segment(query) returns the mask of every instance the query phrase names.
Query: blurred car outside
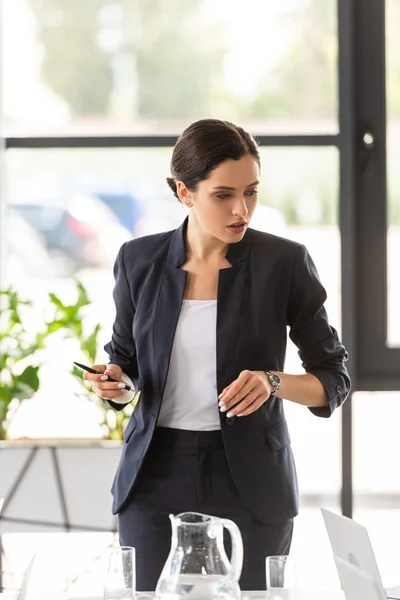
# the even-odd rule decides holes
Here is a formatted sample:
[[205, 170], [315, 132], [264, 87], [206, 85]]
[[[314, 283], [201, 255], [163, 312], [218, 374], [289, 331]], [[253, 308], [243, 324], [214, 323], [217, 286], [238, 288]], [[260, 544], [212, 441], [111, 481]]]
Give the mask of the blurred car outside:
[[79, 193], [67, 194], [57, 189], [52, 193], [47, 192], [42, 194], [35, 193], [31, 195], [13, 195], [9, 200], [9, 204], [12, 209], [42, 236], [49, 254], [56, 262], [59, 276], [69, 276], [79, 269], [91, 267], [108, 267], [113, 265], [117, 253], [121, 245], [126, 241], [132, 238], [132, 233], [122, 226], [114, 214], [99, 198]]
[[154, 182], [149, 180], [134, 181], [117, 173], [109, 173], [105, 174], [89, 172], [72, 179], [65, 181], [63, 185], [70, 193], [82, 193], [97, 197], [112, 210], [122, 225], [128, 229], [134, 237], [153, 234], [176, 228], [181, 224], [186, 214], [182, 206], [171, 193], [160, 192], [160, 185], [157, 190]]
[[144, 212], [144, 208], [140, 199], [142, 192], [130, 182], [116, 174], [87, 173], [77, 178], [71, 179], [64, 182], [63, 186], [67, 193], [72, 194], [82, 194], [97, 198], [105, 204], [115, 215], [122, 226], [131, 232], [134, 237], [137, 237], [137, 225], [142, 217]]

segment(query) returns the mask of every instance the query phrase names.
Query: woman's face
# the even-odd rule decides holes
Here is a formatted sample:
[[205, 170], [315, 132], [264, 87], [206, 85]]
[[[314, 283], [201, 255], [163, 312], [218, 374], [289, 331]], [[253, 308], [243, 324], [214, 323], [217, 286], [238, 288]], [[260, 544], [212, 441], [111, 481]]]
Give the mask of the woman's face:
[[192, 203], [190, 219], [206, 233], [228, 244], [238, 242], [243, 238], [258, 201], [258, 190], [260, 170], [256, 159], [250, 155], [246, 155], [238, 160], [227, 160], [218, 165], [210, 174], [207, 179], [199, 182], [195, 191], [190, 193], [181, 182], [178, 182], [178, 191], [182, 200], [185, 204]]

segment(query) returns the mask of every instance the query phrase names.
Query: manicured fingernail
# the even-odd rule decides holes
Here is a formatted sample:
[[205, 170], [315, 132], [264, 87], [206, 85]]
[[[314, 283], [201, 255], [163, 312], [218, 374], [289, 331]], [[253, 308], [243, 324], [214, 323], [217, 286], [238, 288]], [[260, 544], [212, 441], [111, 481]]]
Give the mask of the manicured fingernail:
[[101, 378], [102, 381], [104, 381], [108, 380], [108, 376], [104, 375], [102, 375]]
[[224, 391], [222, 392], [221, 393], [218, 397], [219, 400], [225, 393]]
[[225, 406], [224, 402], [222, 400], [220, 403], [219, 401], [219, 406], [220, 408]]
[[226, 418], [230, 418], [234, 416], [232, 412], [228, 412], [226, 416], [228, 417]]
[[123, 383], [119, 383], [118, 386], [118, 388], [123, 389], [127, 386]]
[[244, 414], [240, 413], [236, 416], [241, 417], [243, 417], [243, 415]]
[[222, 405], [220, 408], [220, 412], [225, 412], [227, 409], [225, 405]]

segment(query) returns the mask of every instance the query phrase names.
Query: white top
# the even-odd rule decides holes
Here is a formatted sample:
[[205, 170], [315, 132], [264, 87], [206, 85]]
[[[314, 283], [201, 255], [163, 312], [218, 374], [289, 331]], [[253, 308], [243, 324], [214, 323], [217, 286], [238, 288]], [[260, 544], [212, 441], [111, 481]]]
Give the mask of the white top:
[[216, 376], [216, 334], [217, 300], [183, 300], [174, 339], [165, 389], [158, 421], [159, 426], [198, 431], [208, 431], [220, 429], [220, 425]]

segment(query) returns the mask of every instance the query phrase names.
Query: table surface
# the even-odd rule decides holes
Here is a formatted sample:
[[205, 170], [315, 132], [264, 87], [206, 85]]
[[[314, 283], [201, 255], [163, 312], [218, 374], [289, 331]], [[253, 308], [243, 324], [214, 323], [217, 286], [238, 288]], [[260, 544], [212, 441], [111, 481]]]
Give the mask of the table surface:
[[[336, 591], [332, 590], [330, 591], [301, 591], [301, 600], [344, 600], [344, 593], [340, 590]], [[242, 595], [242, 600], [266, 600], [266, 592], [260, 591], [247, 592], [243, 590]], [[388, 597], [400, 598], [400, 587], [393, 588], [386, 589]], [[138, 592], [135, 600], [150, 600], [154, 598], [154, 593], [144, 593]], [[17, 600], [17, 594], [0, 593], [0, 600]], [[103, 600], [103, 598], [98, 596], [96, 597], [87, 597], [82, 597], [68, 598], [68, 600]], [[288, 600], [290, 600], [290, 596], [288, 596]]]
[[[301, 591], [301, 600], [344, 600], [344, 596], [342, 591]], [[256, 591], [250, 592], [242, 591], [242, 600], [266, 600], [266, 591]], [[154, 593], [144, 593], [138, 592], [136, 596], [136, 600], [149, 600], [154, 599]], [[0, 600], [17, 600], [16, 594], [0, 593]], [[67, 600], [103, 600], [103, 598], [98, 596], [96, 597], [71, 597]], [[290, 600], [290, 596], [288, 596], [288, 600]], [[46, 600], [50, 600], [52, 599], [46, 598]]]

